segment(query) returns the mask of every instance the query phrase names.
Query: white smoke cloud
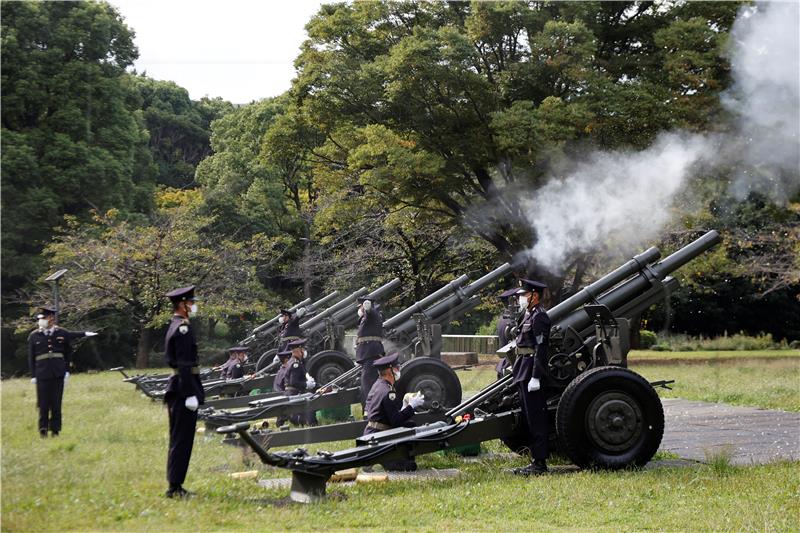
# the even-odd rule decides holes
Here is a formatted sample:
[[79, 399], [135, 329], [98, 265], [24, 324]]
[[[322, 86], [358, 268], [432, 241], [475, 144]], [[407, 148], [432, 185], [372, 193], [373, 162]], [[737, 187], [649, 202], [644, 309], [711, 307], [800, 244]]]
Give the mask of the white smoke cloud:
[[753, 191], [762, 192], [781, 204], [800, 190], [800, 37], [799, 2], [772, 2], [742, 9], [732, 29], [731, 66], [734, 83], [730, 91], [723, 95], [723, 103], [735, 118], [728, 133], [720, 137], [683, 133], [662, 134], [649, 148], [640, 152], [600, 152], [589, 154], [587, 161], [564, 178], [553, 178], [530, 198], [522, 201], [526, 217], [538, 239], [532, 250], [528, 250], [538, 264], [555, 274], [561, 274], [569, 258], [578, 252], [595, 251], [610, 244], [619, 252], [630, 252], [653, 240], [673, 217], [675, 200], [698, 173], [699, 163], [705, 171], [715, 167], [735, 168], [731, 193], [741, 198]]
[[575, 252], [584, 252], [596, 249], [599, 243], [617, 242], [638, 245], [655, 237], [671, 217], [670, 208], [675, 197], [683, 189], [695, 166], [703, 161], [704, 155], [713, 152], [711, 142], [703, 136], [675, 134], [662, 134], [649, 149], [638, 152], [597, 152], [564, 179], [552, 180], [537, 192], [535, 196], [522, 202], [526, 217], [538, 234], [538, 240], [531, 252], [539, 265], [557, 274], [568, 256]]
[[800, 2], [769, 2], [742, 9], [731, 31], [731, 66], [734, 83], [731, 90], [724, 95], [723, 104], [738, 118], [733, 140], [742, 159], [743, 170], [734, 176], [732, 192], [741, 199], [751, 191], [762, 192], [781, 204], [800, 190]]

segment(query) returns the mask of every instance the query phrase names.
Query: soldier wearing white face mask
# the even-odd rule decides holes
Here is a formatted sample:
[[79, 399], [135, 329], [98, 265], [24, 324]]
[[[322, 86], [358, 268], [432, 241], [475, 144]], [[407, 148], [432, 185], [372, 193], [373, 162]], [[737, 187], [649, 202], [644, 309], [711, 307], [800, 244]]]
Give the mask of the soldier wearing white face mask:
[[169, 415], [169, 447], [167, 465], [167, 478], [169, 485], [166, 495], [169, 498], [184, 498], [191, 494], [181, 486], [185, 479], [191, 456], [196, 426], [198, 406], [204, 404], [204, 391], [199, 375], [199, 362], [196, 337], [188, 317], [197, 312], [195, 285], [170, 291], [166, 296], [172, 301], [174, 314], [165, 338], [165, 355], [167, 364], [172, 368], [173, 375], [169, 379], [164, 400], [167, 406]]
[[523, 278], [520, 282], [521, 288], [517, 291], [520, 310], [524, 310], [524, 315], [518, 326], [518, 334], [516, 340], [516, 357], [512, 370], [514, 383], [518, 389], [522, 411], [528, 425], [530, 441], [531, 464], [525, 467], [513, 469], [514, 474], [526, 476], [547, 473], [546, 460], [548, 456], [548, 418], [545, 393], [541, 390], [546, 374], [549, 336], [551, 321], [540, 301], [547, 287], [543, 283]]
[[61, 409], [64, 386], [69, 376], [71, 361], [71, 341], [78, 338], [94, 336], [98, 334], [91, 331], [74, 332], [63, 329], [56, 325], [56, 309], [44, 305], [37, 316], [38, 329], [28, 336], [28, 352], [29, 366], [32, 377], [31, 382], [36, 385], [39, 414], [38, 426], [41, 438], [47, 437], [49, 430], [53, 436], [58, 436], [62, 427], [62, 418]]

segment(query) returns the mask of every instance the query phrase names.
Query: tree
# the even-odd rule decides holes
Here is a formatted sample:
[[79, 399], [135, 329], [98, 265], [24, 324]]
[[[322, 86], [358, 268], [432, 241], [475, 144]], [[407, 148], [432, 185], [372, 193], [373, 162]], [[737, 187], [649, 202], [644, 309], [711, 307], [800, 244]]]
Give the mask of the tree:
[[102, 310], [111, 310], [128, 316], [137, 332], [136, 366], [141, 368], [147, 367], [154, 329], [167, 320], [171, 313], [171, 307], [164, 294], [173, 288], [195, 283], [205, 299], [202, 303], [203, 315], [214, 318], [223, 318], [230, 314], [264, 310], [263, 292], [255, 276], [256, 265], [269, 262], [271, 251], [257, 238], [247, 242], [236, 242], [216, 237], [204, 230], [213, 223], [213, 218], [199, 215], [200, 192], [165, 190], [156, 195], [157, 210], [146, 223], [135, 219], [127, 220], [117, 211], [97, 214], [91, 224], [80, 223], [75, 217], [68, 217], [66, 228], [45, 248], [45, 254], [52, 269], [68, 267], [69, 273], [64, 282], [64, 294], [70, 294], [69, 309], [79, 314]]
[[151, 196], [150, 158], [146, 148], [146, 133], [119, 80], [138, 55], [132, 32], [123, 22], [118, 12], [108, 4], [91, 2], [10, 2], [3, 4], [2, 31], [2, 157], [3, 177], [2, 278], [4, 295], [19, 288], [36, 277], [42, 266], [38, 256], [53, 227], [59, 224], [64, 214], [79, 215], [93, 209], [148, 210]]
[[[365, 3], [325, 5], [308, 25], [309, 38], [297, 60], [298, 74], [291, 91], [299, 120], [293, 128], [315, 132], [302, 152], [286, 144], [285, 156], [302, 154], [321, 198], [346, 196], [393, 212], [401, 209], [436, 212], [446, 227], [461, 226], [496, 249], [504, 259], [537, 242], [523, 215], [517, 196], [520, 190], [537, 188], [550, 170], [566, 168], [576, 152], [587, 148], [647, 147], [659, 132], [676, 126], [703, 129], [718, 110], [717, 94], [727, 85], [722, 46], [736, 6], [703, 7], [645, 2], [544, 3], [537, 2]], [[577, 272], [585, 271], [585, 258], [578, 257]], [[681, 62], [688, 49], [695, 54]], [[556, 290], [562, 279], [553, 279]]]
[[186, 187], [195, 185], [195, 173], [198, 163], [210, 154], [210, 123], [233, 110], [233, 105], [221, 99], [211, 99], [205, 98], [197, 102], [190, 99], [187, 90], [170, 81], [153, 80], [144, 76], [131, 75], [126, 78], [129, 88], [137, 97], [136, 107], [141, 109], [149, 136], [149, 145], [158, 169], [156, 179], [157, 183], [171, 187]]

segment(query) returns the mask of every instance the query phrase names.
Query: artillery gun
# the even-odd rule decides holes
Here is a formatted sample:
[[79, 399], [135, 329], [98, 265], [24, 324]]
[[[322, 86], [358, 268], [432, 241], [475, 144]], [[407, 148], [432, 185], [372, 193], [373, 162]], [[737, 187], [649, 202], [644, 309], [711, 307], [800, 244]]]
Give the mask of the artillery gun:
[[[670, 274], [721, 241], [718, 232], [711, 231], [659, 262], [660, 252], [652, 247], [548, 311], [552, 325], [548, 354], [547, 375], [543, 382], [551, 428], [561, 452], [579, 467], [613, 469], [643, 466], [653, 457], [661, 442], [664, 428], [663, 407], [654, 387], [668, 382], [650, 383], [627, 367], [629, 318], [670, 295], [679, 285]], [[506, 374], [471, 398], [446, 412], [444, 420], [412, 428], [396, 428], [358, 438], [354, 448], [332, 453], [321, 451], [314, 455], [301, 448], [292, 452], [269, 452], [248, 431], [248, 422], [217, 429], [222, 434], [237, 433], [256, 453], [264, 463], [292, 470], [291, 500], [303, 502], [314, 501], [324, 496], [327, 481], [335, 471], [415, 456], [453, 447], [500, 439], [516, 451], [526, 439], [527, 429], [520, 412], [518, 395], [510, 374]]]
[[[461, 400], [462, 390], [460, 381], [454, 371], [441, 360], [441, 327], [475, 308], [481, 302], [478, 293], [515, 269], [511, 264], [506, 263], [466, 286], [467, 276], [462, 276], [405, 309], [384, 322], [384, 345], [388, 352], [392, 347], [400, 353], [404, 362], [401, 367], [402, 377], [395, 386], [399, 394], [414, 391], [422, 391], [426, 398], [426, 407], [435, 409], [457, 405]], [[199, 416], [210, 429], [234, 423], [315, 411], [335, 407], [349, 406], [360, 402], [360, 389], [361, 365], [356, 365], [320, 387], [317, 392], [303, 394], [287, 398], [270, 398], [248, 402], [249, 409], [236, 412], [220, 411], [214, 408], [201, 410]], [[312, 428], [281, 432], [280, 442], [303, 443], [325, 441], [332, 435], [338, 439], [348, 438], [363, 429], [364, 422], [338, 424], [336, 430]], [[262, 442], [271, 439], [273, 435], [262, 434]]]

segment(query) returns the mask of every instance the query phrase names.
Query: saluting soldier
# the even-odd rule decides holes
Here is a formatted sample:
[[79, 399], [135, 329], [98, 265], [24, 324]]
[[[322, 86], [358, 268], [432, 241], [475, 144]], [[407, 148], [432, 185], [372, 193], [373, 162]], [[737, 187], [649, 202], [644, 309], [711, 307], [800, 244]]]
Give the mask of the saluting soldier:
[[[305, 349], [306, 339], [302, 338], [291, 341], [288, 346], [291, 350], [291, 356], [288, 361], [284, 380], [286, 396], [292, 396], [307, 392], [313, 392], [316, 386], [316, 382], [306, 369], [304, 359], [307, 354]], [[293, 415], [291, 418], [292, 422], [302, 425], [317, 425], [317, 422], [314, 411], [302, 415]]]
[[281, 309], [279, 319], [279, 333], [278, 350], [282, 351], [286, 350], [289, 343], [295, 340], [301, 339], [303, 335], [300, 325], [300, 321], [306, 312], [306, 308], [302, 307], [293, 312], [287, 309]]
[[[367, 397], [365, 411], [368, 422], [364, 431], [364, 435], [399, 427], [404, 425], [424, 403], [424, 396], [420, 394], [412, 395], [400, 400], [394, 386], [401, 376], [397, 352], [377, 359], [373, 364], [373, 370], [377, 374], [376, 379]], [[386, 470], [392, 470], [409, 471], [416, 470], [416, 462], [412, 459], [382, 463]]]
[[38, 328], [28, 336], [28, 357], [29, 367], [32, 377], [31, 382], [36, 385], [39, 414], [38, 425], [40, 435], [43, 439], [48, 436], [48, 429], [53, 436], [58, 436], [62, 428], [62, 402], [64, 386], [70, 375], [71, 361], [71, 341], [78, 338], [94, 336], [98, 334], [91, 331], [70, 331], [60, 328], [56, 323], [56, 311], [54, 307], [42, 306], [37, 314]]
[[167, 480], [170, 485], [165, 495], [169, 498], [183, 498], [191, 495], [183, 487], [191, 456], [196, 426], [198, 406], [204, 404], [204, 391], [199, 375], [199, 363], [196, 337], [188, 317], [197, 312], [195, 285], [172, 290], [166, 296], [170, 298], [174, 313], [165, 338], [165, 356], [168, 366], [172, 368], [172, 375], [169, 380], [164, 400], [167, 406], [169, 415], [169, 447], [167, 465]]
[[522, 279], [518, 290], [519, 306], [525, 313], [518, 327], [518, 334], [516, 338], [516, 357], [513, 367], [513, 381], [518, 388], [522, 411], [528, 426], [531, 459], [532, 463], [525, 467], [512, 469], [514, 474], [526, 476], [547, 473], [548, 441], [548, 418], [545, 394], [542, 390], [542, 383], [546, 375], [549, 335], [551, 325], [550, 318], [540, 303], [547, 285], [534, 280]]
[[358, 297], [359, 306], [358, 310], [359, 322], [356, 341], [356, 362], [362, 366], [360, 391], [362, 407], [366, 402], [367, 396], [376, 380], [378, 375], [373, 365], [375, 360], [385, 355], [385, 350], [382, 343], [383, 337], [383, 316], [378, 305], [368, 296]]

